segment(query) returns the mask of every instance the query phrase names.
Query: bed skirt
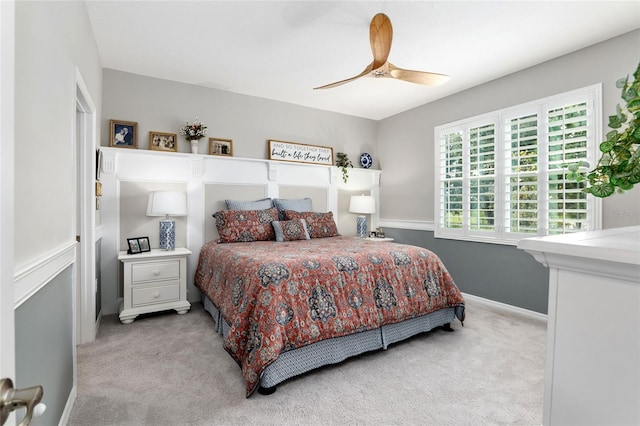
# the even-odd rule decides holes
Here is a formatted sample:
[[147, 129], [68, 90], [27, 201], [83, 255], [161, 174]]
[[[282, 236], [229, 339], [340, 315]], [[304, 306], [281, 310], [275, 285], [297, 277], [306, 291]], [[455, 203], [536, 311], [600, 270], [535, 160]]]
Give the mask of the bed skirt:
[[[385, 325], [378, 329], [361, 332], [355, 334], [323, 340], [309, 345], [282, 353], [275, 361], [266, 367], [260, 378], [260, 387], [265, 388], [271, 388], [288, 379], [320, 367], [341, 362], [351, 357], [370, 351], [386, 349], [388, 345], [404, 340], [422, 332], [426, 332], [454, 321], [457, 308], [449, 307], [437, 311], [433, 313], [394, 324]], [[206, 295], [202, 294], [203, 305], [205, 310], [210, 313], [215, 323], [214, 327], [217, 333], [226, 338], [230, 327], [214, 304]]]

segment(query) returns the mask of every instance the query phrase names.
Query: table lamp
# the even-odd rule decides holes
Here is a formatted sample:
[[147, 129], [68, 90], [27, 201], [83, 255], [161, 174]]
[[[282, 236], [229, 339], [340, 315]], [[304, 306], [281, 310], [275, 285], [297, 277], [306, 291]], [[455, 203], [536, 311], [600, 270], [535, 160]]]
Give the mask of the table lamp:
[[165, 216], [165, 219], [160, 220], [159, 227], [160, 232], [159, 237], [159, 248], [162, 250], [175, 250], [175, 220], [171, 219], [170, 216], [187, 216], [187, 206], [186, 193], [178, 191], [154, 191], [149, 194], [147, 210], [147, 216]]
[[367, 225], [366, 214], [371, 214], [375, 213], [375, 199], [373, 196], [359, 195], [351, 196], [350, 203], [349, 212], [359, 214], [357, 218], [357, 235], [363, 238], [367, 236]]

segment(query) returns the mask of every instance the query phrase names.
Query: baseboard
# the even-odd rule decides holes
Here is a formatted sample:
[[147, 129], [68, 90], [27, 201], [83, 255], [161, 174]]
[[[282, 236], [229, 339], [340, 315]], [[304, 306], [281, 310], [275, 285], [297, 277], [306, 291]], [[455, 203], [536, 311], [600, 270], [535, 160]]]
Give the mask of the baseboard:
[[58, 424], [60, 426], [64, 426], [68, 424], [73, 407], [75, 401], [77, 396], [77, 385], [74, 385], [70, 393], [66, 403], [65, 407]]
[[534, 311], [515, 306], [473, 295], [465, 293], [463, 293], [464, 298], [475, 302], [490, 306], [490, 307], [516, 314], [524, 316], [529, 318], [546, 322], [547, 320], [547, 315]]

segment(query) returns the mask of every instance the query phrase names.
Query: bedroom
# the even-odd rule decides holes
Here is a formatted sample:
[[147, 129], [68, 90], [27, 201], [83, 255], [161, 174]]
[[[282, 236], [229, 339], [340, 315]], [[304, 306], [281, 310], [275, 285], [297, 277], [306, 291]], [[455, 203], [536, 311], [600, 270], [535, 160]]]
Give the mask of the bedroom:
[[[16, 311], [17, 346], [31, 344], [19, 336], [30, 336], [37, 341], [50, 334], [65, 336], [60, 342], [72, 340], [71, 271], [65, 267], [75, 262], [64, 257], [63, 268], [45, 269], [61, 252], [66, 256], [76, 237], [75, 225], [71, 221], [77, 191], [71, 187], [73, 166], [70, 154], [71, 116], [75, 110], [75, 65], [79, 69], [97, 112], [97, 145], [107, 146], [109, 118], [139, 121], [142, 147], [148, 130], [176, 132], [173, 127], [198, 115], [212, 126], [212, 136], [234, 138], [234, 156], [264, 159], [267, 137], [309, 143], [330, 139], [344, 141], [334, 149], [347, 151], [353, 159], [366, 150], [374, 154], [374, 168], [382, 168], [380, 220], [388, 235], [409, 243], [433, 245], [465, 292], [545, 314], [547, 270], [515, 247], [435, 240], [429, 227], [433, 219], [433, 189], [427, 184], [424, 193], [415, 193], [414, 181], [432, 182], [433, 149], [428, 143], [416, 145], [416, 140], [431, 140], [436, 125], [599, 82], [603, 85], [603, 115], [609, 115], [619, 96], [613, 82], [636, 67], [637, 55], [624, 53], [638, 51], [638, 30], [549, 61], [378, 122], [264, 100], [248, 99], [241, 95], [103, 69], [83, 3], [38, 5], [17, 3], [15, 10], [16, 53], [15, 163], [8, 166], [15, 171], [15, 201], [3, 199], [3, 216], [7, 201], [13, 204], [14, 217], [3, 219], [2, 234], [16, 241], [2, 250], [14, 255], [3, 258], [3, 283], [29, 280], [24, 271], [44, 271], [56, 299], [45, 301], [29, 296]], [[47, 389], [56, 389], [57, 401], [48, 408], [60, 416], [74, 387], [72, 350], [61, 344], [47, 343], [47, 351], [55, 356], [65, 377], [55, 377], [35, 366], [23, 352], [18, 352], [19, 372], [47, 376]], [[638, 214], [619, 215], [615, 212], [637, 212], [637, 193], [604, 201], [603, 227], [608, 228], [639, 224]], [[116, 313], [116, 285], [103, 285], [103, 315]], [[112, 265], [102, 265], [103, 283], [116, 281], [114, 247], [102, 248], [103, 256], [112, 258]], [[501, 259], [500, 283], [472, 279], [495, 275], [495, 259]], [[135, 88], [126, 104], [118, 104], [119, 88]], [[454, 253], [462, 253], [474, 263], [458, 264]], [[221, 102], [207, 107], [208, 90]], [[102, 235], [115, 235], [111, 229], [101, 228]], [[225, 122], [236, 127], [227, 131], [220, 128]], [[3, 132], [3, 163], [7, 157], [5, 139]], [[243, 121], [229, 116], [241, 110]], [[248, 117], [255, 126], [241, 126]], [[622, 59], [611, 62], [612, 51]], [[29, 376], [20, 376], [22, 382], [32, 382]], [[394, 140], [390, 147], [380, 141]], [[176, 93], [176, 88], [185, 90], [187, 94]], [[102, 209], [113, 208], [103, 201]], [[407, 204], [413, 208], [405, 210], [399, 207]], [[27, 318], [40, 318], [35, 324]], [[3, 174], [3, 185], [9, 184]]]

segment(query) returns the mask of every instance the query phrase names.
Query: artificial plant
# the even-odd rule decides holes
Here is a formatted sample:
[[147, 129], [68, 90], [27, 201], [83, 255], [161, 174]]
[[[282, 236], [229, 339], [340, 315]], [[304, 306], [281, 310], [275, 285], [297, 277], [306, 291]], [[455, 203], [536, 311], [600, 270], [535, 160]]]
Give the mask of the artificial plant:
[[621, 89], [621, 98], [626, 102], [622, 107], [619, 103], [616, 107], [616, 114], [609, 117], [608, 125], [612, 130], [606, 134], [606, 140], [600, 144], [599, 148], [602, 154], [595, 168], [587, 173], [580, 169], [589, 168], [588, 162], [581, 162], [568, 165], [568, 171], [567, 178], [579, 182], [587, 180], [589, 185], [583, 191], [597, 197], [603, 198], [610, 196], [616, 192], [633, 189], [634, 185], [640, 182], [640, 62], [633, 75], [635, 81], [629, 82], [629, 76], [619, 79], [616, 83], [616, 87]]
[[347, 168], [349, 167], [353, 168], [353, 165], [351, 161], [348, 157], [346, 153], [341, 152], [337, 152], [339, 153], [336, 153], [337, 158], [336, 161], [336, 166], [341, 169], [344, 183], [347, 183], [348, 177], [348, 172]]

